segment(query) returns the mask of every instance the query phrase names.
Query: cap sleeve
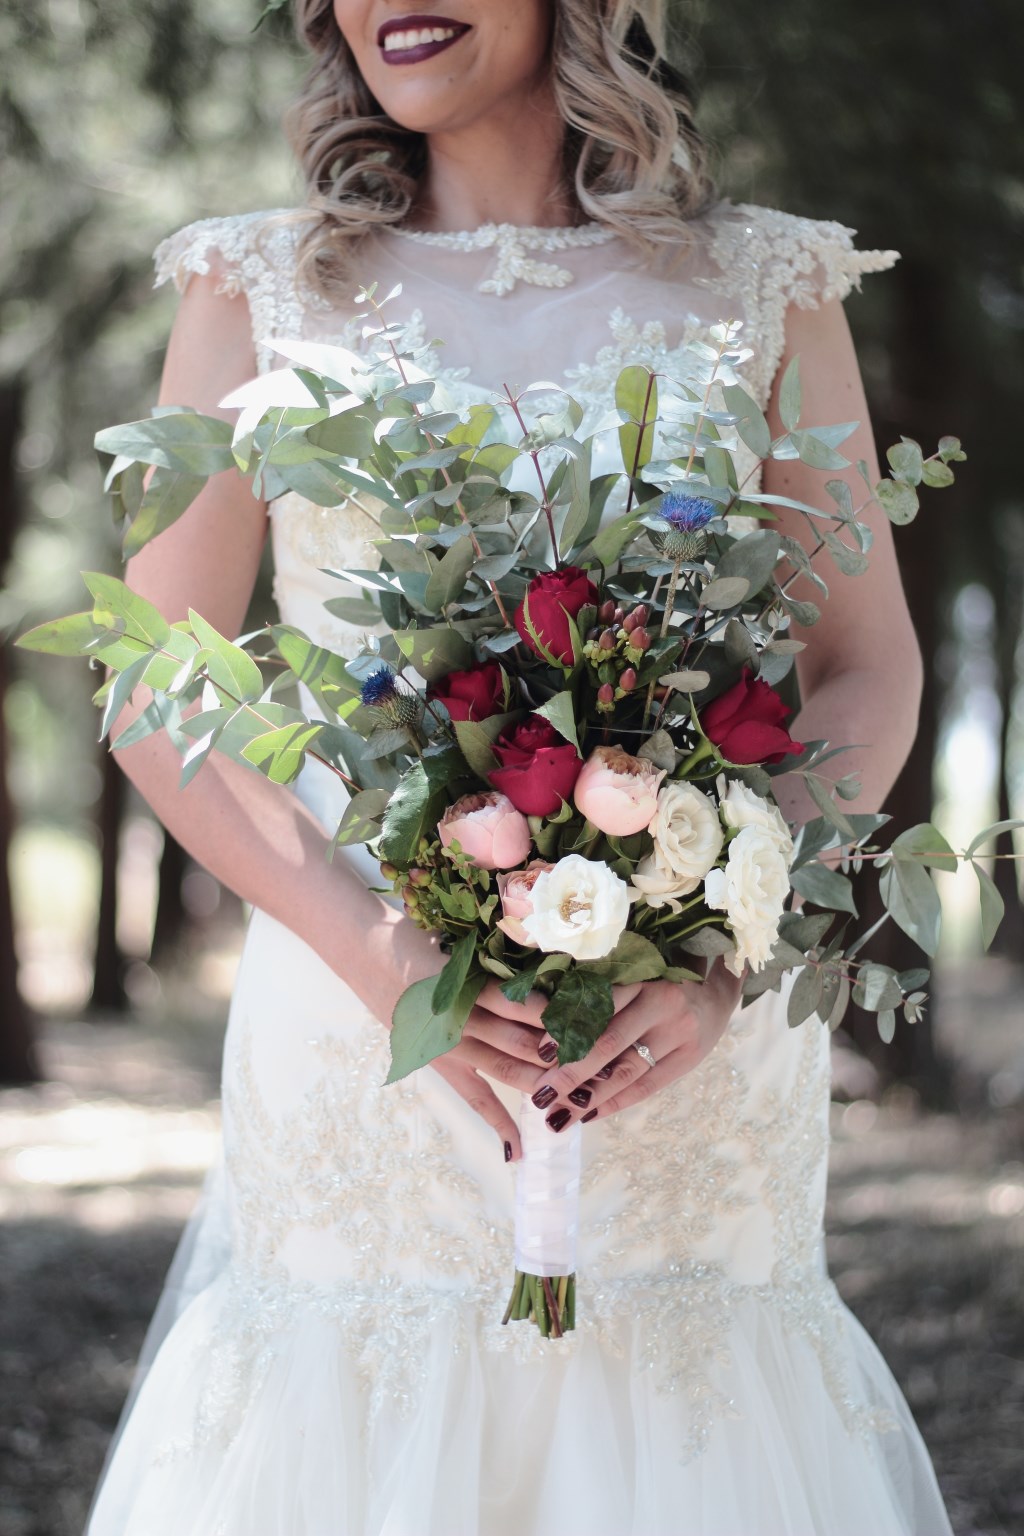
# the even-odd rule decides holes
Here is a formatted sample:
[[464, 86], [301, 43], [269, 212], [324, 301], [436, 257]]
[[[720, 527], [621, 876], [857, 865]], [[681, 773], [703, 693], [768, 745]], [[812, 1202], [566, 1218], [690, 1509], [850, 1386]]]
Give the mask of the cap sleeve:
[[284, 220], [287, 210], [278, 209], [222, 217], [206, 218], [187, 225], [161, 241], [154, 252], [155, 288], [171, 280], [179, 293], [184, 293], [192, 276], [219, 273], [216, 292], [233, 296], [243, 292], [248, 300], [258, 363], [261, 373], [270, 365], [274, 355], [264, 343], [275, 337], [301, 335], [302, 309], [293, 276], [297, 228]]
[[754, 205], [730, 205], [716, 232], [714, 256], [729, 288], [741, 299], [748, 338], [757, 352], [756, 377], [751, 377], [763, 406], [766, 402], [785, 347], [785, 314], [791, 303], [808, 310], [834, 299], [845, 300], [853, 289], [860, 289], [862, 274], [888, 270], [899, 258], [899, 253], [891, 250], [857, 250], [853, 244], [855, 231], [835, 221], [808, 218]]

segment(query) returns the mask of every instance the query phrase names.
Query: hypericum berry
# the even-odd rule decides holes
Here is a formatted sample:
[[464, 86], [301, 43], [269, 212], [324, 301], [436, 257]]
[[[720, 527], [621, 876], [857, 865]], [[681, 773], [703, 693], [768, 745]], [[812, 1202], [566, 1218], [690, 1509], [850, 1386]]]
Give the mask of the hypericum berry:
[[635, 622], [635, 627], [642, 627], [646, 625], [649, 615], [649, 611], [646, 604], [641, 603], [633, 610], [632, 615]]
[[644, 627], [639, 627], [633, 631], [630, 637], [630, 646], [641, 651], [645, 651], [650, 648], [651, 641], [651, 637], [648, 631]]
[[622, 673], [619, 679], [619, 686], [625, 692], [630, 692], [635, 688], [637, 681], [637, 673], [634, 667], [627, 667]]
[[381, 864], [380, 868], [383, 878], [390, 881], [396, 880], [400, 873], [397, 867], [391, 863], [387, 862]]
[[623, 620], [622, 626], [627, 633], [631, 633], [633, 629], [637, 627], [640, 621], [636, 617], [635, 611], [626, 614]]
[[414, 865], [408, 872], [409, 880], [413, 886], [422, 886], [430, 883], [432, 877], [430, 871]]
[[616, 606], [613, 612], [612, 618], [610, 622], [617, 625], [621, 625], [624, 618], [624, 611], [621, 607]]
[[616, 639], [614, 632], [610, 629], [605, 629], [601, 634], [599, 638], [599, 647], [603, 650], [610, 651], [615, 649]]
[[600, 686], [597, 695], [597, 703], [599, 710], [608, 711], [614, 708], [614, 695], [615, 691], [613, 685], [609, 683], [605, 683]]

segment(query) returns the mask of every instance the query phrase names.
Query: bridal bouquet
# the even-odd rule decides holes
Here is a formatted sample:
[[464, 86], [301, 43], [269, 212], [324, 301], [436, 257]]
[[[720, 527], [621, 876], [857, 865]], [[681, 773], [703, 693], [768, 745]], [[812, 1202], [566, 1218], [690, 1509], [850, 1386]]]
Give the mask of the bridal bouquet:
[[[582, 436], [583, 411], [567, 392], [543, 383], [455, 411], [419, 357], [404, 355], [372, 288], [359, 295], [372, 318], [366, 355], [301, 341], [272, 343], [291, 365], [254, 381], [223, 403], [239, 407], [237, 426], [178, 407], [98, 435], [128, 555], [182, 514], [212, 473], [237, 466], [268, 499], [291, 490], [325, 508], [354, 502], [377, 526], [375, 562], [329, 572], [343, 584], [326, 609], [366, 632], [361, 654], [347, 661], [289, 625], [270, 625], [234, 644], [196, 613], [173, 625], [114, 576], [86, 572], [92, 609], [39, 626], [18, 642], [32, 649], [88, 655], [112, 670], [98, 694], [104, 735], [141, 683], [154, 697], [113, 746], [165, 729], [182, 751], [184, 785], [214, 748], [287, 785], [313, 757], [336, 773], [351, 795], [331, 846], [368, 842], [413, 921], [440, 935], [444, 970], [406, 990], [393, 1013], [390, 1082], [453, 1048], [488, 977], [514, 1002], [538, 988], [549, 998], [542, 1017], [562, 1063], [584, 1057], [613, 1016], [613, 985], [658, 979], [697, 981], [719, 956], [751, 1000], [795, 970], [787, 1017], [839, 1025], [851, 997], [877, 1015], [882, 1037], [891, 1037], [898, 1009], [913, 1022], [924, 1003], [925, 969], [899, 973], [861, 956], [849, 870], [873, 863], [887, 914], [931, 956], [937, 948], [940, 903], [928, 869], [955, 869], [959, 857], [932, 825], [905, 830], [883, 851], [872, 841], [888, 818], [843, 809], [859, 790], [855, 778], [831, 771], [841, 744], [794, 741], [779, 690], [803, 644], [790, 630], [815, 624], [819, 607], [790, 593], [800, 575], [827, 598], [822, 558], [849, 576], [865, 570], [872, 537], [862, 515], [877, 500], [896, 524], [916, 515], [919, 486], [947, 486], [963, 450], [949, 437], [929, 456], [906, 438], [888, 452], [891, 473], [856, 503], [847, 480], [824, 479], [822, 505], [802, 504], [758, 489], [762, 462], [797, 457], [826, 474], [849, 467], [839, 448], [857, 424], [803, 426], [797, 362], [781, 384], [782, 435], [776, 439], [738, 376], [748, 357], [739, 323], [717, 325], [690, 346], [676, 378], [629, 366], [618, 376], [614, 412]], [[505, 1320], [532, 1318], [546, 1335], [574, 1327], [575, 1214], [580, 1128], [554, 1136], [524, 1095], [514, 1286]], [[772, 796], [778, 774], [800, 774], [819, 815], [791, 828]], [[965, 850], [979, 878], [986, 940], [999, 920], [999, 896], [976, 857], [988, 833]], [[811, 527], [810, 547], [772, 528], [777, 505], [795, 508]]]

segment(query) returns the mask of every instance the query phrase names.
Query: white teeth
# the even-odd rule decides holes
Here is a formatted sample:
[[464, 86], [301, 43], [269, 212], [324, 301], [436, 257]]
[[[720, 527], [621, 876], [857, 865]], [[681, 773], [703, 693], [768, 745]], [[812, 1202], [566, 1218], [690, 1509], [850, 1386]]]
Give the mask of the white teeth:
[[456, 28], [437, 27], [389, 33], [384, 39], [384, 52], [391, 52], [408, 50], [435, 42], [444, 42], [456, 36]]

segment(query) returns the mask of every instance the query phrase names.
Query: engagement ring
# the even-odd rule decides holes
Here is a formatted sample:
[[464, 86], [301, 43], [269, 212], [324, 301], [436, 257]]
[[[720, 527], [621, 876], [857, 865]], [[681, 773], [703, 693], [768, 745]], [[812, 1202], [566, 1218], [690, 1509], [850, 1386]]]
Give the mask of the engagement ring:
[[657, 1063], [650, 1049], [644, 1044], [634, 1042], [634, 1048], [649, 1067], [654, 1068]]

